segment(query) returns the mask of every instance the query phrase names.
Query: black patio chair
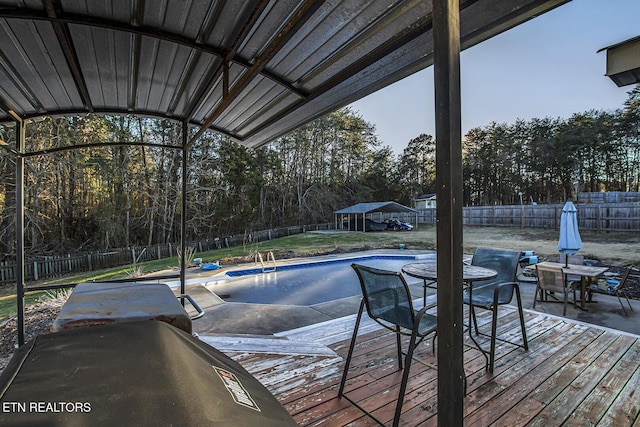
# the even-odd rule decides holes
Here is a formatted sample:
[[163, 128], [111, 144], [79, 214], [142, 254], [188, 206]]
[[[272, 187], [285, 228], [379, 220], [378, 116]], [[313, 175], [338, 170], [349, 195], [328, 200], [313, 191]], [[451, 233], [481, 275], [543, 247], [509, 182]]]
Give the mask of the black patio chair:
[[425, 312], [433, 306], [424, 307], [416, 312], [413, 307], [410, 290], [403, 276], [397, 272], [378, 269], [356, 264], [350, 264], [358, 276], [363, 296], [359, 309], [338, 393], [338, 397], [344, 397], [359, 409], [380, 424], [384, 424], [343, 393], [344, 389], [360, 323], [365, 307], [370, 318], [396, 334], [397, 353], [399, 370], [403, 370], [401, 339], [402, 335], [410, 336], [409, 344], [404, 361], [404, 369], [393, 422], [393, 427], [398, 426], [413, 355], [415, 347], [427, 336], [434, 333], [433, 346], [435, 344], [437, 320], [435, 316]]
[[608, 284], [606, 289], [601, 288], [596, 284], [595, 284], [588, 288], [588, 301], [592, 301], [592, 294], [600, 294], [612, 296], [616, 296], [620, 302], [624, 315], [629, 316], [622, 301], [621, 296], [625, 298], [631, 311], [633, 311], [633, 307], [632, 307], [626, 292], [626, 285], [628, 284], [629, 278], [634, 267], [630, 266], [625, 271], [624, 275], [620, 281], [612, 280], [608, 280], [604, 283]]
[[[464, 303], [469, 305], [476, 335], [488, 336], [491, 340], [491, 346], [487, 366], [488, 372], [493, 372], [495, 357], [496, 340], [509, 343], [528, 350], [528, 345], [519, 286], [516, 280], [517, 267], [520, 256], [520, 252], [481, 248], [477, 248], [472, 259], [472, 265], [493, 269], [499, 274], [494, 278], [476, 282], [471, 290], [466, 290], [463, 299]], [[496, 337], [498, 313], [498, 306], [508, 304], [512, 301], [515, 292], [521, 327], [523, 345]], [[475, 308], [480, 308], [492, 311], [492, 328], [490, 336], [479, 332], [476, 316]]]

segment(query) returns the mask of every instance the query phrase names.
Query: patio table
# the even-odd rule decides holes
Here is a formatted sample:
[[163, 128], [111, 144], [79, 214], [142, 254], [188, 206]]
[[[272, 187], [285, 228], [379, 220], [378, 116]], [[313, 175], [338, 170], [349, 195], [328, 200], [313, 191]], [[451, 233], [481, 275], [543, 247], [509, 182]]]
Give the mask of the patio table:
[[582, 265], [568, 264], [544, 261], [536, 265], [548, 266], [557, 268], [560, 267], [565, 275], [573, 275], [581, 277], [580, 308], [586, 311], [585, 302], [586, 291], [591, 284], [601, 275], [608, 270], [608, 267], [601, 267]]
[[[425, 295], [427, 287], [437, 289], [437, 264], [436, 259], [432, 261], [406, 264], [402, 268], [402, 272], [410, 276], [423, 279]], [[469, 294], [469, 299], [472, 300], [473, 284], [475, 282], [497, 277], [497, 271], [492, 269], [468, 264], [463, 264], [463, 286], [467, 287]], [[486, 360], [486, 365], [489, 366], [489, 356], [490, 352], [486, 350], [477, 342], [473, 336], [471, 327], [472, 321], [472, 310], [469, 310], [469, 323], [468, 328], [469, 336], [477, 349], [482, 353]]]

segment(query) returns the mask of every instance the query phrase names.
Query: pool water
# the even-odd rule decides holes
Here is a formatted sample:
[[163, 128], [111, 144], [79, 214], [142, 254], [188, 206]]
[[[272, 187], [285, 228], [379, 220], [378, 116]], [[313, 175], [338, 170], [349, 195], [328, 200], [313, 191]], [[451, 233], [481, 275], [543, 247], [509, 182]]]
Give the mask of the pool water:
[[261, 273], [261, 269], [250, 269], [226, 273], [233, 278], [207, 283], [206, 287], [228, 302], [235, 302], [307, 306], [354, 296], [361, 295], [360, 287], [356, 273], [350, 266], [351, 262], [378, 268], [395, 271], [400, 271], [402, 266], [408, 263], [415, 262], [415, 256], [387, 256], [381, 255], [293, 265], [278, 266], [275, 271]]

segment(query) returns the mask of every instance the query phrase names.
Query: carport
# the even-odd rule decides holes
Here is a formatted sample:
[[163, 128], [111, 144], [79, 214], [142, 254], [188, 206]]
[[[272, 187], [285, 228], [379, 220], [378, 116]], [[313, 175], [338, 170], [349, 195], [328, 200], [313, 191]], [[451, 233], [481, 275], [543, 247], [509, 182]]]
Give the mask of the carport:
[[[437, 199], [437, 237], [439, 281], [438, 310], [439, 425], [462, 425], [463, 404], [462, 323], [462, 190], [459, 52], [570, 0], [437, 0], [431, 1], [305, 0], [193, 1], [171, 0], [160, 2], [137, 0], [107, 2], [54, 0], [26, 1], [0, 0], [0, 122], [15, 124], [15, 134], [0, 145], [16, 162], [16, 223], [18, 342], [24, 344], [24, 191], [25, 161], [47, 153], [93, 145], [53, 146], [43, 151], [30, 150], [24, 136], [27, 120], [49, 115], [106, 114], [133, 114], [171, 119], [182, 123], [182, 144], [164, 147], [182, 152], [183, 187], [188, 173], [187, 154], [190, 147], [206, 130], [227, 135], [248, 147], [259, 147], [307, 122], [354, 101], [435, 63]], [[186, 187], [182, 190], [182, 253], [185, 249]], [[146, 145], [114, 140], [110, 145]], [[184, 292], [185, 264], [182, 256], [181, 277]]]
[[[413, 209], [398, 203], [391, 201], [381, 202], [359, 203], [354, 205], [334, 212], [336, 228], [341, 229], [346, 218], [348, 225], [347, 229], [351, 229], [352, 217], [353, 215], [353, 223], [359, 220], [361, 221], [362, 230], [366, 232], [365, 222], [368, 214], [370, 216], [376, 213], [413, 213], [414, 227], [417, 228], [418, 212]], [[357, 229], [361, 224], [357, 224], [355, 228]]]

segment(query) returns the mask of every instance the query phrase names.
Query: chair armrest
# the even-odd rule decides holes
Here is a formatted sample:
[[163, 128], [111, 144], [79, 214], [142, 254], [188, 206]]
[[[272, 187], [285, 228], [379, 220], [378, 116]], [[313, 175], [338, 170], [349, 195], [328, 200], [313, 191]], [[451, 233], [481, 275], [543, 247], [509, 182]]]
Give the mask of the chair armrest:
[[500, 292], [502, 288], [511, 287], [519, 290], [519, 284], [516, 282], [505, 282], [495, 285], [494, 294], [494, 305], [498, 305], [498, 297]]

